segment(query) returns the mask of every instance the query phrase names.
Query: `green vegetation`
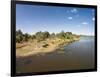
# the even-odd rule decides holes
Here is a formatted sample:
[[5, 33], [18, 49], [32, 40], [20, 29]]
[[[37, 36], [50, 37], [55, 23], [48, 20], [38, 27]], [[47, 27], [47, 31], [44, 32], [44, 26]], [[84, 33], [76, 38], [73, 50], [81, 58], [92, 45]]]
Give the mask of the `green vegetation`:
[[78, 35], [76, 35], [71, 32], [67, 32], [61, 31], [60, 33], [56, 33], [55, 35], [55, 33], [51, 33], [51, 34], [47, 31], [44, 32], [40, 31], [36, 33], [33, 35], [27, 34], [29, 33], [24, 33], [20, 30], [17, 30], [16, 33], [16, 56], [26, 56], [35, 54], [44, 53], [42, 54], [52, 52], [58, 50], [62, 50], [60, 51], [64, 50], [63, 47], [65, 45], [71, 43], [80, 39], [80, 36]]
[[23, 34], [21, 30], [17, 30], [19, 31], [16, 31], [16, 42], [19, 43], [27, 42], [29, 39], [35, 39], [35, 36], [33, 34], [32, 36], [27, 33]]
[[46, 40], [48, 38], [57, 38], [65, 40], [67, 39], [71, 39], [72, 40], [77, 37], [78, 39], [79, 37], [80, 36], [73, 34], [71, 33], [73, 32], [67, 32], [61, 31], [61, 32], [56, 34], [54, 33], [50, 34], [48, 31], [42, 32], [40, 31], [33, 35], [31, 35], [27, 33], [24, 34], [24, 32], [23, 34], [21, 30], [17, 30], [19, 31], [16, 31], [16, 43], [21, 43], [26, 42], [30, 40], [37, 40], [38, 42]]

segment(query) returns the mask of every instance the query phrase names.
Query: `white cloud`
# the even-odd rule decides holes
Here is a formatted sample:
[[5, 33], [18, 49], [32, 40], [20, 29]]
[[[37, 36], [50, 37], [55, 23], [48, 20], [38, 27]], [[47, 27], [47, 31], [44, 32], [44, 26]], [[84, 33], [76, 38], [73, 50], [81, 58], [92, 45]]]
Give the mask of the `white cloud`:
[[95, 18], [93, 16], [92, 20], [95, 21]]
[[85, 25], [89, 24], [86, 22], [81, 23], [84, 25]]
[[69, 20], [73, 19], [73, 17], [68, 17]]
[[72, 9], [71, 10], [72, 13], [77, 13], [79, 11], [75, 8], [74, 8]]

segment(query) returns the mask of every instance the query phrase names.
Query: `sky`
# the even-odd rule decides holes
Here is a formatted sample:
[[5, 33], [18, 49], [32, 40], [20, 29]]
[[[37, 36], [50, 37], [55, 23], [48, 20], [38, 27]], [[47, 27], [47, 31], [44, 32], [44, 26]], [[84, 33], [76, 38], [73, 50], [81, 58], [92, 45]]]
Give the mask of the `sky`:
[[39, 31], [47, 31], [51, 33], [58, 33], [62, 31], [69, 32], [71, 32], [75, 34], [82, 35], [94, 35], [95, 21], [95, 12], [94, 12], [95, 10], [91, 8], [86, 8], [70, 7], [61, 7], [51, 6], [33, 5], [17, 4], [16, 5], [16, 30], [20, 30], [19, 29], [24, 33], [34, 34], [35, 33]]

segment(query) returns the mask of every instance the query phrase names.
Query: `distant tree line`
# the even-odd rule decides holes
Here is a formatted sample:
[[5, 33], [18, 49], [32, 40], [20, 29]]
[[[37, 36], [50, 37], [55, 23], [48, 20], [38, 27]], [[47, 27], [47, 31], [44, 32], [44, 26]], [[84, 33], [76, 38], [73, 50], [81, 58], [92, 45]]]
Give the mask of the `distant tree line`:
[[44, 32], [40, 31], [36, 33], [33, 35], [31, 35], [27, 33], [24, 34], [21, 30], [17, 30], [16, 33], [16, 42], [19, 43], [26, 42], [30, 40], [34, 40], [35, 39], [39, 41], [42, 41], [48, 38], [55, 38], [56, 37], [62, 39], [72, 39], [77, 36], [78, 37], [80, 37], [74, 34], [71, 33], [73, 32], [67, 32], [61, 31], [61, 32], [56, 34], [54, 33], [51, 34], [47, 31]]

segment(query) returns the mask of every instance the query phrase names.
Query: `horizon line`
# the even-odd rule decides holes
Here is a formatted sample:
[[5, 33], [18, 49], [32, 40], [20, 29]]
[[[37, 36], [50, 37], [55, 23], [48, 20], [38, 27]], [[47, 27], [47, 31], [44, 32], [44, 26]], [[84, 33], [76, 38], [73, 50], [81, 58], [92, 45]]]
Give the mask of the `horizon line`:
[[59, 33], [63, 31], [64, 32], [72, 32], [72, 34], [80, 35], [87, 36], [94, 36], [96, 35], [84, 34], [78, 34], [74, 32], [70, 31], [66, 31], [62, 30], [58, 32], [54, 32], [44, 31], [39, 31], [30, 33], [28, 32], [24, 32], [20, 29], [19, 29], [15, 31], [21, 30], [21, 31], [23, 34], [28, 33], [28, 34], [33, 35], [37, 33], [38, 32], [49, 32], [50, 34], [55, 33], [55, 34]]

